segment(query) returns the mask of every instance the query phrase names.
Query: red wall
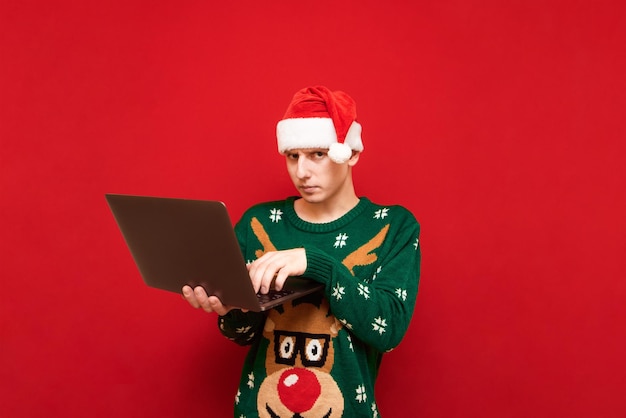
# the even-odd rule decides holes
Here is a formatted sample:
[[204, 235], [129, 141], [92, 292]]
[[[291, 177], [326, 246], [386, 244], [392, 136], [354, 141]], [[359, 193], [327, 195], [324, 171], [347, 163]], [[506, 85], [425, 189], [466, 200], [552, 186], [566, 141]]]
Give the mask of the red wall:
[[229, 416], [244, 350], [219, 337], [212, 318], [188, 307], [178, 296], [144, 287], [104, 201], [105, 192], [131, 193], [225, 200], [235, 220], [249, 204], [294, 193], [275, 148], [274, 128], [295, 90], [317, 82], [349, 92], [357, 100], [366, 149], [355, 171], [358, 192], [382, 203], [402, 203], [413, 211], [422, 224], [423, 272], [415, 317], [404, 343], [385, 358], [378, 386], [379, 406], [385, 417], [626, 417], [626, 283], [625, 111], [626, 107], [626, 7], [624, 1], [530, 1], [308, 2], [268, 1], [200, 2], [123, 1], [4, 1], [0, 7], [0, 235], [0, 415], [8, 417], [157, 417]]

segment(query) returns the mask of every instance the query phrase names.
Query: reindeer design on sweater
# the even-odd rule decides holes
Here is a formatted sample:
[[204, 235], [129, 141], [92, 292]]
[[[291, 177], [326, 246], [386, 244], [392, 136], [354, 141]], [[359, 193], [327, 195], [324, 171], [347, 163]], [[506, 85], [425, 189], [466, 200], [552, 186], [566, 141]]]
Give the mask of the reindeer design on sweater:
[[[269, 342], [265, 363], [267, 376], [259, 389], [257, 400], [257, 408], [260, 417], [275, 418], [321, 418], [342, 417], [344, 409], [344, 396], [330, 373], [334, 363], [334, 340], [343, 326], [332, 313], [328, 302], [325, 298], [318, 296], [293, 301], [269, 312], [262, 334]], [[354, 277], [354, 267], [373, 264], [378, 258], [375, 251], [382, 245], [390, 225], [386, 225], [371, 239], [343, 259], [342, 263]], [[256, 218], [252, 218], [251, 227], [263, 248], [256, 251], [256, 256], [260, 257], [264, 252], [276, 250], [263, 226]]]

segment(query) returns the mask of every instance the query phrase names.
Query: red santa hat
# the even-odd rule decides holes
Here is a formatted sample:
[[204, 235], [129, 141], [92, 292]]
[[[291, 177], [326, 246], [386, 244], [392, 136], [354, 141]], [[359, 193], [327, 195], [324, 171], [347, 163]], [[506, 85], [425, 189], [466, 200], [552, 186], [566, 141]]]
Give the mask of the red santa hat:
[[328, 149], [328, 155], [335, 163], [343, 163], [349, 160], [353, 151], [363, 151], [363, 146], [361, 138], [362, 127], [356, 120], [356, 105], [354, 100], [342, 91], [332, 91], [322, 86], [306, 87], [297, 92], [290, 103], [282, 120], [278, 122], [276, 127], [278, 147], [279, 152], [283, 153], [292, 149], [309, 148], [321, 148]]

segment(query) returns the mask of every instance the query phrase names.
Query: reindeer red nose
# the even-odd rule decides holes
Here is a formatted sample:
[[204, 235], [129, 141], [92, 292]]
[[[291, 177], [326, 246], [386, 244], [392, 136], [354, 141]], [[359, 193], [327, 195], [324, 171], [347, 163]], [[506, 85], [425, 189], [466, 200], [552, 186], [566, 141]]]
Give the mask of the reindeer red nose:
[[284, 371], [280, 378], [278, 386], [278, 392], [280, 399], [285, 406], [295, 413], [305, 412], [311, 409], [321, 393], [321, 387], [317, 378], [314, 373], [308, 370], [299, 368], [292, 368]]

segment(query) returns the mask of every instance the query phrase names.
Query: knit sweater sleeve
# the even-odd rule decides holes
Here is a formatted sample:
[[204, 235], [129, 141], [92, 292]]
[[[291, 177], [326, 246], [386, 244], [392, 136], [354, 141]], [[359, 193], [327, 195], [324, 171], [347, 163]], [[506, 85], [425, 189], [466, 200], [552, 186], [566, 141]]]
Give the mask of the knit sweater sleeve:
[[418, 287], [420, 271], [421, 251], [419, 244], [420, 227], [412, 214], [402, 207], [395, 207], [396, 215], [390, 224], [382, 245], [368, 256], [375, 259], [375, 267], [363, 268], [357, 265], [351, 268], [318, 248], [305, 246], [307, 261], [305, 276], [325, 284], [326, 297], [330, 302], [333, 313], [356, 338], [381, 352], [390, 351], [398, 345], [406, 333], [413, 313]]
[[[260, 336], [265, 320], [265, 314], [261, 312], [244, 312], [239, 309], [234, 309], [223, 316], [218, 316], [218, 327], [223, 336], [240, 345], [250, 345]], [[242, 253], [246, 254], [247, 241], [246, 214], [241, 219], [235, 226], [235, 231]]]
[[238, 309], [234, 309], [223, 316], [218, 316], [218, 328], [223, 335], [230, 340], [242, 346], [251, 344], [260, 336], [265, 318], [264, 314], [257, 312], [244, 312]]

